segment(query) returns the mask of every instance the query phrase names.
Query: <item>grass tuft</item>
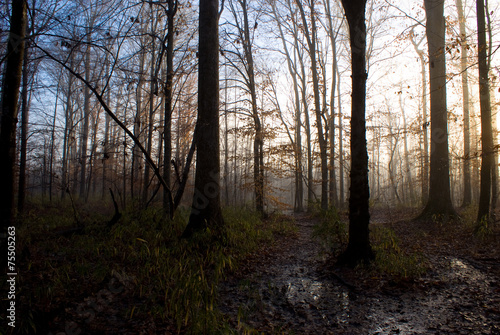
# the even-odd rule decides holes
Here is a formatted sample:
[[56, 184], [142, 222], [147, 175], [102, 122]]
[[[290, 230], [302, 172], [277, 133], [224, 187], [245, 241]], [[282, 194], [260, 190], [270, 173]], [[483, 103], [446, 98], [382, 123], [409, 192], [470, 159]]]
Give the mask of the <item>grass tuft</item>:
[[[150, 208], [140, 211], [133, 207], [124, 210], [122, 219], [110, 229], [106, 227], [106, 216], [89, 212], [85, 218], [85, 230], [80, 234], [65, 236], [53, 234], [54, 229], [73, 225], [72, 208], [63, 207], [59, 212], [48, 208], [40, 215], [34, 210], [18, 230], [19, 249], [27, 249], [31, 259], [22, 260], [18, 279], [21, 288], [31, 292], [20, 295], [23, 320], [19, 328], [26, 334], [36, 334], [59, 329], [46, 329], [35, 315], [44, 315], [46, 327], [49, 319], [62, 319], [46, 315], [55, 315], [69, 306], [68, 314], [78, 305], [96, 297], [112, 278], [126, 284], [126, 290], [113, 307], [121, 310], [119, 316], [125, 320], [144, 320], [151, 317], [162, 322], [179, 333], [204, 334], [219, 332], [227, 327], [217, 307], [217, 286], [229, 269], [234, 268], [237, 260], [272, 240], [275, 234], [293, 231], [293, 224], [283, 216], [275, 215], [264, 222], [260, 220], [258, 214], [249, 210], [226, 208], [223, 212], [229, 243], [222, 245], [208, 231], [197, 234], [190, 240], [179, 239], [188, 219], [189, 211], [180, 209], [173, 221], [166, 220], [160, 208]], [[84, 333], [90, 331], [88, 322], [81, 322], [78, 326]], [[64, 331], [65, 324], [61, 323], [55, 326]]]
[[314, 226], [313, 231], [313, 236], [319, 239], [323, 248], [335, 254], [339, 254], [347, 246], [348, 238], [348, 228], [346, 223], [342, 221], [336, 208], [331, 207], [327, 210], [322, 210], [318, 207], [316, 207], [313, 215], [319, 219], [319, 223]]
[[409, 280], [419, 278], [427, 269], [425, 258], [421, 255], [415, 253], [409, 254], [401, 249], [399, 245], [400, 241], [392, 229], [384, 227], [375, 227], [371, 229], [372, 247], [375, 253], [374, 267], [381, 272], [393, 276], [395, 280]]

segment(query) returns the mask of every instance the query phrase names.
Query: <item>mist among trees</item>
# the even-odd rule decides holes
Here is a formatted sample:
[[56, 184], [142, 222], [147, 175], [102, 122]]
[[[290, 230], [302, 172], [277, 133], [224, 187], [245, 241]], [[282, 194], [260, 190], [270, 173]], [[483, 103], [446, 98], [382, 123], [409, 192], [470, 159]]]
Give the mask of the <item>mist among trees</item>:
[[[142, 306], [161, 306], [150, 318], [163, 326], [149, 333], [222, 331], [280, 331], [264, 321], [249, 322], [258, 309], [232, 305], [236, 299], [226, 276], [265, 271], [248, 259], [270, 248], [271, 259], [283, 259], [282, 266], [269, 264], [275, 273], [287, 273], [295, 249], [301, 268], [311, 267], [309, 249], [319, 255], [333, 284], [350, 292], [376, 286], [374, 278], [398, 277], [414, 283], [424, 278], [433, 259], [474, 259], [466, 267], [486, 259], [495, 261], [478, 267], [486, 277], [498, 272], [498, 120], [498, 1], [431, 0], [407, 2], [354, 0], [198, 0], [125, 1], [21, 0], [0, 2], [1, 107], [0, 160], [0, 212], [2, 253], [8, 255], [8, 234], [15, 226], [17, 242], [16, 250], [18, 322], [26, 333], [68, 331], [56, 308], [43, 308], [48, 302], [69, 300], [63, 288], [92, 269], [96, 269], [83, 296], [90, 296], [109, 277]], [[451, 255], [430, 257], [447, 249], [448, 241], [472, 237], [483, 239], [469, 248], [467, 258], [451, 247]], [[283, 332], [326, 330], [319, 320], [308, 329], [287, 320], [299, 318], [297, 304], [283, 319]], [[66, 314], [83, 333], [113, 333], [118, 324], [95, 330], [73, 309]], [[131, 321], [136, 307], [113, 290], [108, 304], [126, 310]], [[31, 293], [36, 271], [45, 277], [44, 292]], [[292, 305], [292, 284], [283, 279], [283, 293]], [[489, 247], [491, 255], [478, 259], [476, 248]], [[384, 275], [366, 275], [343, 271], [381, 271]], [[498, 330], [500, 322], [496, 311], [489, 329]], [[222, 301], [224, 319], [215, 314], [217, 301]], [[347, 325], [335, 333], [354, 333]], [[20, 296], [22, 282], [31, 294]], [[11, 265], [3, 255], [2, 270]], [[46, 275], [50, 263], [56, 275]]]

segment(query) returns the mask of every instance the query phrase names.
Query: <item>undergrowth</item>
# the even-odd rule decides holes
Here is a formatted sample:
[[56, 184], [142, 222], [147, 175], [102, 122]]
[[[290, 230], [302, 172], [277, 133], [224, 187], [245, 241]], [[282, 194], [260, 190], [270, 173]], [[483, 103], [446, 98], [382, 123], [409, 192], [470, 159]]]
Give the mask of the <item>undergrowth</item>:
[[410, 254], [401, 249], [399, 245], [400, 241], [392, 229], [385, 227], [376, 226], [371, 228], [370, 234], [372, 247], [375, 254], [375, 258], [373, 266], [379, 271], [390, 275], [397, 280], [406, 280], [418, 278], [427, 270], [426, 262], [423, 256], [415, 253]]
[[481, 240], [486, 240], [491, 237], [493, 232], [491, 222], [496, 220], [493, 218], [488, 219], [484, 218], [478, 221], [477, 218], [478, 204], [471, 204], [462, 209], [460, 214], [462, 218], [462, 222], [465, 228], [472, 231], [473, 236]]
[[323, 248], [324, 249], [336, 255], [340, 253], [347, 246], [348, 238], [348, 228], [346, 223], [342, 221], [336, 208], [331, 207], [327, 210], [323, 210], [315, 205], [313, 215], [320, 221], [313, 228], [313, 237], [318, 238]]
[[[161, 209], [152, 208], [142, 211], [130, 210], [124, 212], [121, 220], [110, 229], [106, 227], [104, 217], [96, 213], [94, 217], [88, 216], [83, 233], [65, 237], [53, 233], [58, 227], [72, 225], [71, 209], [64, 208], [58, 213], [54, 210], [47, 211], [45, 215], [36, 215], [36, 209], [28, 216], [18, 230], [19, 237], [18, 250], [25, 250], [24, 259], [20, 259], [19, 282], [22, 292], [20, 303], [22, 314], [18, 331], [25, 334], [56, 332], [43, 318], [51, 317], [65, 306], [83, 305], [89, 299], [98, 295], [110, 280], [119, 279], [128, 296], [118, 317], [128, 320], [139, 320], [151, 317], [179, 333], [203, 334], [218, 332], [228, 327], [217, 308], [217, 285], [240, 258], [258, 248], [260, 244], [270, 242], [275, 234], [292, 230], [289, 220], [276, 216], [265, 222], [260, 221], [258, 214], [248, 210], [225, 208], [224, 215], [229, 244], [222, 246], [209, 232], [199, 233], [189, 240], [179, 239], [189, 215], [188, 211], [179, 211], [173, 221], [165, 220]], [[77, 326], [85, 329], [87, 322], [83, 322]], [[61, 322], [56, 328], [65, 329], [65, 325]]]
[[[419, 277], [426, 271], [426, 263], [424, 257], [414, 253], [410, 254], [400, 248], [400, 241], [392, 229], [385, 227], [371, 225], [370, 232], [372, 248], [375, 254], [375, 258], [370, 268], [374, 271], [392, 276], [396, 280], [406, 280]], [[348, 224], [342, 221], [337, 210], [333, 206], [326, 210], [320, 210], [319, 205], [314, 207], [314, 215], [320, 222], [314, 226], [313, 236], [317, 237], [324, 249], [336, 256], [340, 254], [347, 247], [348, 241]]]

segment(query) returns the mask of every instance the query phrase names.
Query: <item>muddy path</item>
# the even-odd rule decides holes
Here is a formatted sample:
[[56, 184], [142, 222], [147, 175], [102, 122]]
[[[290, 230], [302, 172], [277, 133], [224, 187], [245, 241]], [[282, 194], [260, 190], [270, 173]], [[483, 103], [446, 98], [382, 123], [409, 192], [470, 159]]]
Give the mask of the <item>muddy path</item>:
[[303, 215], [295, 217], [298, 232], [293, 236], [280, 239], [275, 247], [250, 259], [241, 271], [230, 276], [220, 287], [220, 308], [229, 320], [230, 324], [241, 333], [251, 330], [268, 333], [305, 334], [500, 334], [500, 268], [498, 259], [477, 259], [440, 251], [426, 255], [430, 268], [424, 276], [406, 283], [397, 283], [382, 277], [372, 278], [363, 273], [345, 269], [325, 270], [326, 259], [317, 240], [311, 237], [315, 220]]

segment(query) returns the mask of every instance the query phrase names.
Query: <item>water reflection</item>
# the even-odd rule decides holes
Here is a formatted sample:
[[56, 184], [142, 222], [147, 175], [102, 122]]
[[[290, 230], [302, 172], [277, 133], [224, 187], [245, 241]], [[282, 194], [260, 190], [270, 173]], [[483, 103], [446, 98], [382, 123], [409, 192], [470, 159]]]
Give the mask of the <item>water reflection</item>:
[[452, 258], [451, 261], [451, 266], [454, 267], [467, 268], [467, 265], [461, 260], [456, 258]]

